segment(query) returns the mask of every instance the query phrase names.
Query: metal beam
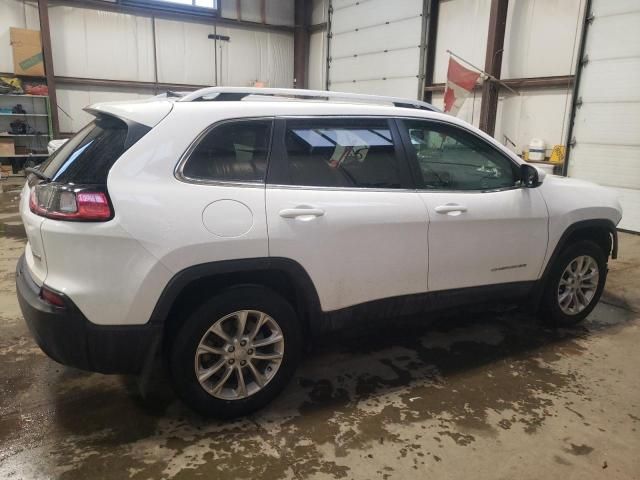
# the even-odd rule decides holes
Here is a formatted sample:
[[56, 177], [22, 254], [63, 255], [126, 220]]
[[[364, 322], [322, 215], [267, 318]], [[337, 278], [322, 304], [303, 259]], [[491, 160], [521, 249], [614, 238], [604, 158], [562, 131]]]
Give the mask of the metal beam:
[[[426, 45], [425, 74], [425, 85], [433, 85], [436, 52], [436, 45], [438, 24], [440, 0], [428, 0], [428, 9], [426, 13], [428, 16], [427, 20]], [[432, 101], [432, 91], [426, 88], [423, 97], [424, 101], [431, 103]]]
[[562, 174], [568, 176], [568, 170], [570, 154], [574, 144], [573, 135], [576, 111], [579, 104], [579, 98], [578, 96], [582, 71], [585, 61], [585, 52], [586, 40], [589, 26], [593, 20], [593, 15], [591, 11], [592, 0], [586, 0], [580, 39], [579, 51], [575, 67], [575, 81], [573, 86], [571, 110], [569, 116], [569, 124], [566, 142], [565, 156]]
[[51, 121], [54, 138], [59, 134], [59, 124], [57, 100], [56, 87], [54, 72], [51, 43], [48, 9], [48, 0], [38, 0], [38, 4], [40, 27], [40, 32], [43, 51], [44, 65], [49, 98]]
[[[574, 83], [575, 75], [562, 75], [560, 76], [534, 77], [528, 77], [509, 79], [501, 79], [501, 82], [512, 88], [517, 89], [553, 88], [566, 88], [571, 87]], [[445, 88], [445, 83], [438, 83], [425, 86], [425, 92], [444, 92]], [[481, 88], [479, 85], [475, 88]]]
[[294, 76], [295, 82], [294, 84], [296, 88], [307, 88], [307, 77], [310, 37], [310, 33], [309, 29], [311, 9], [309, 7], [309, 2], [305, 0], [295, 0], [294, 7], [295, 28], [294, 35]]
[[245, 27], [260, 30], [294, 32], [294, 27], [283, 25], [275, 25], [218, 17], [213, 11], [204, 13], [199, 13], [191, 12], [186, 9], [181, 9], [179, 4], [174, 4], [162, 2], [157, 2], [158, 6], [153, 8], [130, 5], [126, 5], [99, 0], [51, 0], [50, 5], [59, 5], [74, 6], [80, 8], [85, 8], [150, 17], [162, 18], [172, 20], [179, 20], [224, 26], [237, 27]]
[[262, 24], [266, 24], [266, 0], [260, 0], [260, 6], [261, 22]]
[[[488, 32], [485, 62], [485, 71], [494, 77], [500, 79], [502, 62], [502, 58], [508, 6], [508, 0], [492, 0], [490, 10], [489, 27]], [[490, 135], [494, 135], [498, 101], [499, 85], [497, 82], [490, 80], [485, 80], [482, 91], [482, 99], [479, 125], [481, 129]]]
[[310, 25], [309, 28], [310, 33], [313, 33], [327, 30], [327, 22], [321, 22], [321, 23]]
[[139, 89], [144, 90], [162, 91], [171, 90], [176, 91], [195, 90], [211, 86], [209, 85], [179, 84], [136, 81], [130, 81], [74, 77], [56, 76], [55, 81], [60, 84], [96, 87], [119, 88], [131, 89], [135, 90]]

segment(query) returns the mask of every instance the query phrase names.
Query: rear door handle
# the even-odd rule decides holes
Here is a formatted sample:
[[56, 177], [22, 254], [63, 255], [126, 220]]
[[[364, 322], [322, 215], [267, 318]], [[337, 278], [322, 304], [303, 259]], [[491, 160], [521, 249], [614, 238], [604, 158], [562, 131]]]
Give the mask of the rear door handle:
[[467, 211], [467, 207], [462, 205], [449, 203], [451, 204], [442, 205], [435, 207], [436, 213], [443, 214], [447, 214], [453, 216], [459, 215]]
[[279, 212], [279, 215], [284, 218], [294, 218], [306, 216], [319, 217], [324, 215], [325, 211], [319, 208], [307, 207], [300, 206], [295, 208], [284, 209]]

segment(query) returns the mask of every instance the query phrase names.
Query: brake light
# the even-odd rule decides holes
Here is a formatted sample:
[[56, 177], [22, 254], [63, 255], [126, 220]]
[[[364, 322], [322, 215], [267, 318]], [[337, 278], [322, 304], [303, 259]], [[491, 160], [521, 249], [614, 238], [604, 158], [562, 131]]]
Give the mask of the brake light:
[[60, 186], [48, 184], [40, 184], [31, 189], [29, 205], [32, 212], [40, 216], [53, 219], [77, 221], [105, 221], [111, 219], [113, 214], [106, 192], [83, 187], [72, 188], [65, 186]]
[[41, 288], [40, 295], [42, 299], [48, 303], [53, 305], [57, 307], [63, 308], [66, 306], [63, 298], [58, 294], [54, 292], [43, 286]]

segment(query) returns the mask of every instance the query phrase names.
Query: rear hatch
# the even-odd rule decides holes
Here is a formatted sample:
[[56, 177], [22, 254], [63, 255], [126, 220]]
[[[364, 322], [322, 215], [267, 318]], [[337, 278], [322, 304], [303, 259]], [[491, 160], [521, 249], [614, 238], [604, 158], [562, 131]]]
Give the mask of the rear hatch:
[[141, 104], [128, 105], [124, 104], [104, 104], [90, 107], [86, 110], [97, 117], [56, 151], [37, 169], [32, 169], [22, 193], [20, 210], [28, 241], [25, 253], [26, 262], [36, 283], [42, 286], [47, 276], [47, 254], [52, 255], [47, 250], [42, 234], [43, 222], [56, 221], [89, 222], [106, 222], [113, 218], [114, 212], [107, 190], [107, 178], [109, 171], [118, 158], [171, 111], [171, 102], [156, 102], [148, 108], [141, 108]]

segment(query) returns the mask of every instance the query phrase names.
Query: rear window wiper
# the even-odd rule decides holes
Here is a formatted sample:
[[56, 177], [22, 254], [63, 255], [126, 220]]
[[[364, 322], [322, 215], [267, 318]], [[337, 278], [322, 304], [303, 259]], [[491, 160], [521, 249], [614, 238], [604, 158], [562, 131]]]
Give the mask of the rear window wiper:
[[27, 173], [34, 174], [35, 176], [48, 183], [52, 181], [52, 179], [46, 175], [41, 171], [38, 169], [30, 167], [23, 169]]

